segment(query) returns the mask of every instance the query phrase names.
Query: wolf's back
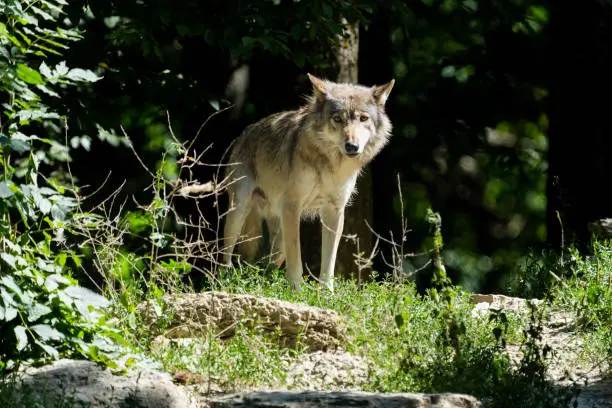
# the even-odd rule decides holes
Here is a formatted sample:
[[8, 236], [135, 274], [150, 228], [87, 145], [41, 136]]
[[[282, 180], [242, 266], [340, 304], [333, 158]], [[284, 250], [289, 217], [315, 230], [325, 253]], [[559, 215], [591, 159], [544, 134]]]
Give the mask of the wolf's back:
[[[303, 108], [298, 110], [281, 112], [270, 115], [248, 126], [236, 140], [230, 154], [229, 162], [250, 171], [252, 175], [256, 177], [258, 165], [275, 168], [279, 171], [285, 170], [297, 146], [298, 139], [310, 120], [307, 110]], [[227, 166], [229, 170], [235, 166]]]

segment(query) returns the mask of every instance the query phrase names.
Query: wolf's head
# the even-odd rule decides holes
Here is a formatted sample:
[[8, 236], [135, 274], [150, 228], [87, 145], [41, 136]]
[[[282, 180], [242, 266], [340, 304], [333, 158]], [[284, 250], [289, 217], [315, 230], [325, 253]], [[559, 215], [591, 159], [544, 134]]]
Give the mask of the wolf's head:
[[386, 84], [369, 88], [362, 85], [342, 84], [320, 79], [312, 75], [307, 74], [313, 86], [313, 101], [316, 105], [316, 111], [321, 114], [318, 125], [322, 128], [321, 134], [330, 139], [346, 156], [355, 157], [362, 154], [372, 139], [378, 136], [387, 137], [391, 129], [391, 124], [384, 110], [385, 103], [394, 85], [394, 79]]

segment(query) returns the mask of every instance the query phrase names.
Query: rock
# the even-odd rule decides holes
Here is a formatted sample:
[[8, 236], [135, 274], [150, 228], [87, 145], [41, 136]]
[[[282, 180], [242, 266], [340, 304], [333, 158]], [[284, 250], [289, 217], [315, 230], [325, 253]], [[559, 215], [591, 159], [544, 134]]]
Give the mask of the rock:
[[358, 391], [367, 381], [370, 368], [368, 361], [361, 357], [350, 354], [344, 351], [323, 352], [319, 351], [318, 352], [302, 355], [288, 368], [286, 381], [289, 389], [296, 390], [311, 390]]
[[604, 218], [588, 223], [588, 230], [593, 234], [599, 236], [603, 238], [608, 238], [612, 237], [612, 218]]
[[120, 408], [124, 407], [145, 408], [194, 408], [185, 392], [172, 382], [169, 374], [153, 371], [133, 371], [124, 376], [113, 375], [109, 369], [103, 368], [92, 362], [75, 360], [59, 360], [52, 364], [40, 367], [28, 367], [19, 372], [20, 380], [16, 381], [14, 396], [11, 401], [14, 408], [39, 406], [49, 407], [64, 406], [74, 408]]
[[332, 407], [353, 407], [372, 408], [376, 407], [397, 408], [469, 408], [483, 407], [481, 403], [472, 396], [459, 394], [410, 394], [406, 393], [390, 394], [382, 394], [362, 392], [331, 392], [327, 393], [311, 391], [305, 392], [282, 392], [258, 392], [230, 394], [211, 398], [208, 403], [211, 408], [305, 408]]
[[517, 312], [527, 312], [529, 309], [529, 304], [535, 305], [543, 303], [538, 299], [525, 299], [496, 294], [471, 294], [471, 301], [475, 306], [473, 314], [480, 314], [485, 313], [490, 309], [505, 310], [509, 310]]
[[[339, 314], [331, 310], [277, 300], [241, 294], [232, 294], [221, 292], [205, 292], [162, 297], [167, 306], [163, 319], [169, 319], [168, 329], [163, 336], [167, 338], [175, 338], [196, 337], [207, 330], [214, 329], [220, 338], [232, 336], [239, 324], [256, 327], [267, 334], [276, 336], [283, 347], [295, 347], [299, 343], [312, 351], [341, 348], [346, 339], [346, 329]], [[140, 305], [138, 309], [149, 324], [154, 325], [161, 319], [156, 312], [156, 306], [150, 301]]]
[[[548, 313], [542, 323], [542, 329], [541, 338], [538, 343], [540, 347], [549, 346], [554, 352], [548, 356], [547, 377], [558, 386], [565, 387], [577, 387], [579, 394], [573, 398], [569, 406], [580, 408], [612, 408], [612, 381], [608, 378], [611, 371], [612, 363], [607, 361], [589, 362], [584, 359], [584, 338], [576, 333], [577, 317], [573, 312], [553, 310]], [[472, 301], [475, 305], [473, 314], [485, 314], [491, 309], [499, 309], [519, 311], [526, 311], [528, 303], [541, 304], [540, 300], [529, 300], [492, 294], [473, 294]], [[513, 362], [518, 364], [523, 356], [520, 344], [506, 344], [506, 351]]]
[[572, 407], [579, 408], [612, 408], [612, 379], [603, 380], [587, 386], [583, 388], [578, 396], [572, 402]]

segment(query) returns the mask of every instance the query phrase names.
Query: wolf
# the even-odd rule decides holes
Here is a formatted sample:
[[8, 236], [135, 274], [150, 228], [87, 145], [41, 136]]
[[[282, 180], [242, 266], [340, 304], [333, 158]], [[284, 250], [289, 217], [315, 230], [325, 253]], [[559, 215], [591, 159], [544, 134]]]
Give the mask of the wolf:
[[319, 217], [322, 224], [321, 266], [319, 282], [333, 292], [334, 269], [339, 242], [343, 231], [345, 209], [355, 191], [356, 180], [362, 170], [381, 150], [388, 143], [392, 129], [391, 121], [385, 111], [385, 104], [395, 83], [394, 79], [383, 85], [368, 87], [356, 84], [338, 83], [307, 74], [312, 86], [312, 92], [299, 109], [272, 114], [247, 127], [235, 141], [229, 152], [229, 161], [226, 172], [230, 208], [226, 214], [224, 230], [224, 264], [230, 266], [237, 240], [242, 236], [248, 237], [238, 245], [238, 251], [248, 260], [252, 260], [258, 255], [264, 222], [269, 232], [271, 251], [276, 254], [276, 266], [286, 265], [285, 276], [294, 290], [300, 291], [303, 280], [303, 271], [300, 243], [300, 220], [307, 217]]

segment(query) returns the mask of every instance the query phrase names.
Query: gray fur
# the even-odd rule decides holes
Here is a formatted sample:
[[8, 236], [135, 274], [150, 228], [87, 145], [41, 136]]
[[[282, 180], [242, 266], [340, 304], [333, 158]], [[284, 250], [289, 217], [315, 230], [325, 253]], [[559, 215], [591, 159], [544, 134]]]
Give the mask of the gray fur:
[[259, 242], [254, 237], [261, 236], [261, 224], [264, 219], [270, 230], [278, 266], [286, 259], [287, 277], [293, 287], [299, 290], [302, 279], [302, 267], [299, 237], [299, 219], [308, 216], [320, 216], [323, 223], [321, 281], [332, 291], [336, 253], [343, 227], [344, 209], [354, 191], [356, 179], [363, 167], [371, 161], [388, 142], [393, 127], [384, 110], [384, 105], [394, 84], [393, 80], [387, 84], [371, 88], [359, 85], [333, 83], [309, 75], [314, 92], [300, 109], [273, 114], [247, 127], [232, 148], [229, 161], [235, 165], [228, 168], [227, 175], [232, 182], [229, 189], [230, 205], [233, 209], [228, 214], [224, 232], [225, 262], [231, 265], [231, 256], [240, 234], [252, 239], [239, 245], [239, 250], [247, 259], [253, 259], [258, 252]]

